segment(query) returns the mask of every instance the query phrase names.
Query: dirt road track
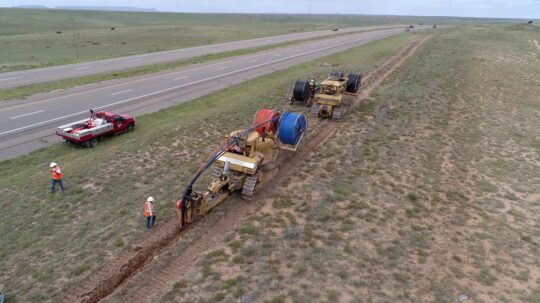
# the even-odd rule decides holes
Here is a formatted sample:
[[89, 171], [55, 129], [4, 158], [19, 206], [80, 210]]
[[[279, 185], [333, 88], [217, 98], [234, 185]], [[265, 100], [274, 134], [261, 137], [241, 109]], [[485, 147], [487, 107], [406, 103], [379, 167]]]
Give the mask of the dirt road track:
[[[116, 291], [131, 292], [138, 302], [154, 302], [168, 285], [177, 281], [182, 273], [194, 269], [197, 257], [202, 253], [211, 249], [224, 233], [239, 226], [245, 218], [255, 210], [257, 206], [256, 200], [248, 203], [235, 196], [227, 202], [233, 206], [198, 238], [195, 245], [190, 246], [157, 274], [153, 273], [151, 279], [144, 273], [153, 267], [152, 261], [155, 256], [169, 253], [182, 238], [181, 235], [189, 233], [191, 229], [198, 227], [196, 223], [181, 234], [178, 229], [175, 219], [165, 223], [151, 233], [144, 242], [134, 246], [132, 250], [107, 263], [66, 294], [63, 302], [99, 302]], [[395, 56], [369, 74], [364, 78], [361, 93], [354, 101], [351, 109], [355, 108], [360, 102], [368, 97], [375, 88], [410, 57], [430, 36], [420, 40], [416, 40], [403, 49]], [[317, 134], [310, 138], [307, 144], [293, 157], [289, 157], [283, 160], [282, 165], [286, 164], [289, 170], [281, 169], [274, 180], [284, 180], [290, 169], [299, 163], [300, 159], [305, 158], [332, 134], [339, 124], [327, 121], [310, 121], [311, 132]], [[127, 289], [125, 283], [129, 280], [136, 282], [144, 280], [144, 288]], [[267, 188], [258, 194], [259, 197], [271, 188]], [[277, 181], [273, 186], [278, 186], [281, 181]]]

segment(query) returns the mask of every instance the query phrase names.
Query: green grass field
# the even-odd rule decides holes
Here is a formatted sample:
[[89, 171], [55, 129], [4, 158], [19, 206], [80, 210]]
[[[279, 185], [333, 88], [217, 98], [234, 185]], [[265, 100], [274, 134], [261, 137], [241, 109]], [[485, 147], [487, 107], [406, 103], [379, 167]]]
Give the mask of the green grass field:
[[[378, 16], [318, 15], [204, 14], [166, 13], [137, 13], [15, 9], [0, 8], [0, 72], [94, 60], [223, 42], [299, 32], [344, 27], [391, 24], [405, 24], [422, 22], [432, 24], [471, 22], [478, 20], [463, 18], [443, 18]], [[74, 48], [73, 29], [74, 30], [78, 47], [79, 59]], [[517, 20], [504, 20], [517, 23]]]
[[163, 302], [228, 302], [238, 300], [263, 302], [457, 302], [460, 295], [472, 302], [540, 302], [540, 230], [537, 225], [540, 215], [540, 177], [539, 86], [540, 28], [521, 26], [472, 26], [455, 30], [440, 31], [409, 60], [378, 88], [341, 126], [335, 134], [297, 167], [292, 168], [284, 187], [267, 194], [258, 211], [245, 221], [243, 226], [223, 236], [220, 244], [199, 259], [196, 268], [178, 277], [176, 283], [163, 292]]
[[[0, 162], [0, 206], [6, 219], [0, 221], [0, 266], [2, 273], [0, 281], [8, 295], [9, 302], [40, 302], [47, 299], [57, 300], [66, 290], [104, 263], [146, 236], [142, 209], [145, 196], [152, 195], [157, 198], [158, 222], [175, 217], [173, 205], [191, 174], [225, 133], [250, 124], [257, 109], [264, 106], [286, 109], [290, 88], [295, 79], [309, 76], [324, 77], [328, 71], [328, 64], [332, 64], [335, 69], [367, 71], [394, 54], [416, 35], [402, 35], [376, 42], [256, 79], [188, 103], [137, 118], [138, 124], [136, 131], [105, 141], [95, 149], [76, 149], [63, 144], [57, 144], [16, 159]], [[48, 165], [52, 160], [58, 162], [64, 168], [67, 193], [53, 195], [48, 193], [49, 180]]]

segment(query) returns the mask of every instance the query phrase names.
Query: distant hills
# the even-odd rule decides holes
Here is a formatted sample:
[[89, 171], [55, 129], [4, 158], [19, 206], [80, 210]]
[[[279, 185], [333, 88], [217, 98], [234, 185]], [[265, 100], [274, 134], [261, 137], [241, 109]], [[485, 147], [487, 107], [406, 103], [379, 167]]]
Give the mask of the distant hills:
[[125, 7], [105, 6], [58, 6], [51, 8], [45, 6], [37, 5], [21, 5], [14, 8], [33, 9], [47, 9], [70, 10], [82, 10], [105, 11], [111, 11], [132, 12], [158, 12], [158, 10], [154, 8]]
[[40, 5], [19, 5], [21, 6], [16, 6], [13, 8], [17, 8], [32, 9], [49, 9], [48, 7]]

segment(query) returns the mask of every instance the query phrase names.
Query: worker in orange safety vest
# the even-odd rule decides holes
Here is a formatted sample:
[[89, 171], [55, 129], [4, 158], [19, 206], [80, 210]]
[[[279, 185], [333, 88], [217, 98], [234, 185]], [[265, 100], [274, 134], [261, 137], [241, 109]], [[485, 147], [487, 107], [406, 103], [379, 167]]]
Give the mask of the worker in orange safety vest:
[[155, 224], [156, 217], [155, 213], [154, 204], [153, 202], [155, 201], [153, 197], [149, 196], [145, 203], [144, 210], [144, 215], [146, 218], [146, 225], [148, 230], [150, 230]]
[[182, 203], [182, 199], [178, 199], [180, 200], [177, 200], [176, 205], [176, 210], [178, 218], [179, 225], [182, 226], [182, 222], [181, 218], [182, 214], [181, 215]]
[[62, 192], [64, 191], [63, 181], [62, 183], [63, 174], [60, 167], [55, 162], [51, 162], [50, 165], [52, 177], [51, 182], [51, 193], [55, 193], [55, 188], [57, 183], [58, 184]]

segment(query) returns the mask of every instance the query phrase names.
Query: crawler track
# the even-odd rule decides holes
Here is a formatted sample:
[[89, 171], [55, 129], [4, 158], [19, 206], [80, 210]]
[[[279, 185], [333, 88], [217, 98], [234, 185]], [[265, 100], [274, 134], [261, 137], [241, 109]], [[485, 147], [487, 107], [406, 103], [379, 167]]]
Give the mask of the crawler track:
[[[158, 295], [171, 283], [177, 281], [181, 273], [192, 270], [198, 255], [212, 248], [223, 233], [238, 227], [245, 217], [252, 213], [255, 209], [257, 204], [253, 201], [249, 202], [242, 201], [238, 195], [230, 198], [231, 209], [218, 219], [216, 223], [202, 233], [195, 245], [190, 246], [158, 273], [153, 273], [151, 278], [144, 273], [152, 268], [152, 260], [161, 254], [166, 254], [171, 251], [184, 233], [189, 233], [192, 228], [196, 228], [197, 223], [180, 234], [177, 221], [172, 220], [161, 225], [145, 239], [143, 243], [137, 245], [130, 251], [107, 263], [68, 292], [62, 302], [99, 302], [116, 291], [128, 291], [127, 279], [135, 283], [144, 282], [145, 287], [130, 288], [129, 291], [133, 292], [132, 298], [136, 298], [137, 302], [152, 302], [156, 300]], [[361, 101], [369, 96], [374, 89], [416, 51], [430, 36], [420, 40], [416, 40], [403, 49], [396, 55], [364, 78], [360, 94], [352, 103], [351, 109], [355, 108]], [[290, 168], [278, 171], [275, 180], [284, 180], [284, 176], [302, 159], [309, 156], [312, 151], [332, 134], [340, 124], [311, 118], [310, 127], [318, 135], [312, 136], [302, 150], [293, 156], [284, 158], [281, 165]], [[266, 190], [255, 194], [254, 200], [264, 194]], [[279, 181], [272, 186], [280, 185]]]

